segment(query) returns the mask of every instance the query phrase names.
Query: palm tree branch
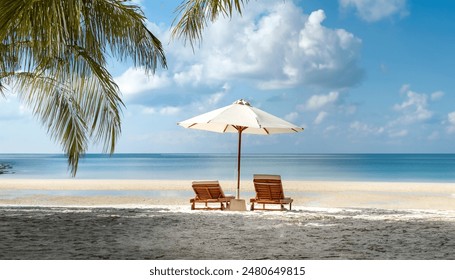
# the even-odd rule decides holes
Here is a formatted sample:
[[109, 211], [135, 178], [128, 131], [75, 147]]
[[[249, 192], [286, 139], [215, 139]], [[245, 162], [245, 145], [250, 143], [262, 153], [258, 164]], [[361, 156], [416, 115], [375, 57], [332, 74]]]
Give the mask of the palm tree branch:
[[189, 42], [193, 48], [195, 42], [201, 42], [203, 29], [206, 27], [209, 21], [214, 22], [218, 17], [220, 15], [227, 17], [232, 17], [234, 11], [235, 11], [242, 15], [242, 7], [250, 0], [184, 0], [177, 8], [175, 11], [176, 15], [172, 24], [173, 28], [171, 34], [172, 38], [182, 38], [185, 44]]
[[[121, 130], [121, 109], [124, 105], [119, 96], [119, 90], [112, 77], [106, 69], [106, 56], [111, 55], [120, 60], [131, 60], [135, 66], [143, 66], [148, 72], [154, 72], [159, 65], [166, 67], [165, 55], [160, 41], [147, 29], [145, 17], [137, 6], [125, 3], [119, 0], [3, 0], [0, 3], [0, 61], [0, 94], [2, 94], [4, 85], [15, 79], [22, 100], [31, 107], [34, 113], [46, 126], [49, 134], [60, 142], [69, 156], [69, 161], [74, 175], [76, 171], [79, 156], [85, 152], [89, 136], [97, 142], [104, 141], [104, 150], [112, 153]], [[59, 120], [60, 116], [68, 121]], [[53, 102], [55, 107], [51, 109]]]
[[18, 96], [32, 111], [35, 116], [39, 119], [46, 128], [51, 137], [62, 145], [68, 157], [68, 161], [73, 177], [76, 173], [79, 160], [81, 154], [85, 153], [88, 144], [87, 133], [87, 127], [82, 108], [75, 98], [72, 90], [50, 76], [43, 76], [32, 73], [21, 72], [15, 74], [15, 86], [18, 90]]
[[76, 59], [91, 69], [93, 75], [88, 78], [84, 78], [81, 83], [73, 83], [79, 86], [74, 90], [77, 92], [88, 92], [92, 93], [80, 96], [80, 103], [85, 109], [85, 115], [89, 117], [90, 134], [94, 137], [95, 142], [101, 142], [104, 138], [104, 151], [114, 153], [115, 144], [121, 131], [121, 108], [125, 106], [119, 95], [119, 89], [108, 71], [91, 58], [90, 54], [83, 49], [75, 47], [74, 53], [77, 53]]
[[[132, 61], [135, 66], [143, 66], [147, 71], [154, 72], [158, 65], [166, 67], [166, 60], [163, 47], [161, 43], [153, 33], [148, 30], [145, 24], [146, 19], [139, 7], [132, 4], [124, 4], [123, 1], [118, 1], [82, 0], [87, 4], [83, 6], [82, 13], [83, 22], [85, 22], [83, 38], [96, 39], [95, 41], [102, 46], [108, 46], [111, 53], [121, 61], [128, 59]], [[86, 21], [91, 18], [96, 18], [96, 21]]]

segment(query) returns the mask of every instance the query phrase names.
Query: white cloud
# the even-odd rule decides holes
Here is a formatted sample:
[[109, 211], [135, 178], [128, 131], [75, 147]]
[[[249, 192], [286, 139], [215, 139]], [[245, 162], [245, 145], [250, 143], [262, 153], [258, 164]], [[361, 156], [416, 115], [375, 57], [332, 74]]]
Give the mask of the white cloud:
[[173, 116], [188, 112], [206, 112], [219, 107], [219, 104], [229, 92], [230, 88], [229, 84], [224, 84], [220, 90], [210, 94], [206, 94], [202, 95], [193, 101], [186, 104], [184, 102], [180, 105], [176, 106], [172, 105], [166, 105], [165, 106], [166, 102], [161, 105], [154, 105], [156, 104], [150, 106], [140, 105], [138, 107], [134, 107], [128, 112], [133, 112], [134, 108], [138, 108], [140, 109], [135, 111], [141, 114], [161, 116]]
[[221, 18], [214, 23], [209, 25], [205, 31], [201, 48], [197, 48], [192, 56], [178, 54], [179, 49], [170, 49], [170, 53], [178, 59], [178, 66], [175, 70], [174, 80], [181, 84], [192, 84], [196, 82], [209, 84], [219, 82], [248, 80], [254, 82], [260, 89], [270, 89], [294, 87], [301, 85], [313, 85], [331, 88], [343, 88], [352, 86], [360, 82], [363, 76], [363, 71], [358, 64], [361, 40], [344, 29], [331, 29], [323, 26], [325, 15], [324, 11], [319, 10], [307, 15], [291, 1], [253, 1], [248, 3], [248, 7], [242, 16], [235, 16], [231, 19], [225, 19]]
[[196, 86], [200, 83], [203, 78], [203, 67], [205, 67], [201, 64], [195, 64], [190, 67], [189, 71], [175, 73], [173, 78], [176, 83], [180, 85], [191, 84], [192, 86]]
[[0, 95], [0, 122], [4, 121], [8, 121], [17, 120], [25, 118], [32, 118], [33, 116], [32, 110], [24, 103], [20, 103], [20, 101], [16, 96], [6, 93], [4, 98]]
[[155, 75], [148, 75], [143, 68], [128, 68], [121, 76], [114, 78], [115, 81], [119, 87], [121, 92], [127, 96], [137, 94], [145, 91], [150, 90], [166, 87], [170, 85], [171, 81], [168, 77], [166, 73], [159, 74], [155, 72]]
[[[204, 32], [201, 45], [193, 50], [188, 46], [184, 46], [177, 40], [172, 40], [166, 47], [166, 54], [169, 68], [165, 71], [159, 71], [153, 76], [146, 75], [142, 68], [137, 69], [131, 68], [115, 78], [126, 101], [152, 106], [171, 106], [194, 107], [199, 101], [207, 105], [211, 105], [206, 101], [217, 102], [226, 95], [221, 94], [208, 96], [213, 90], [226, 84], [247, 85], [262, 89], [293, 88], [304, 86], [314, 86], [336, 91], [348, 88], [359, 83], [363, 77], [363, 71], [359, 65], [361, 40], [345, 30], [324, 27], [325, 12], [320, 10], [307, 14], [292, 1], [282, 1], [262, 0], [264, 1], [250, 1], [242, 16], [235, 15], [232, 19], [220, 18], [215, 22], [208, 25]], [[161, 24], [148, 22], [147, 26], [163, 41], [169, 40], [169, 29]], [[196, 90], [201, 97], [190, 96]], [[143, 94], [154, 90], [156, 95]]]
[[385, 131], [384, 127], [376, 127], [359, 121], [355, 121], [350, 124], [350, 129], [360, 133], [365, 134], [367, 135], [372, 134], [376, 135], [381, 134]]
[[403, 84], [401, 87], [399, 92], [402, 94], [403, 94], [409, 91], [410, 89], [410, 84]]
[[455, 111], [450, 113], [449, 113], [447, 117], [449, 125], [447, 129], [448, 133], [453, 134], [451, 133], [455, 133]]
[[31, 115], [33, 114], [31, 109], [27, 106], [23, 104], [20, 104], [19, 107], [19, 114], [22, 115]]
[[181, 110], [181, 108], [177, 107], [170, 106], [167, 106], [165, 107], [158, 108], [154, 107], [146, 107], [141, 111], [145, 114], [156, 114], [165, 116], [174, 115], [178, 114]]
[[326, 127], [324, 131], [325, 134], [331, 133], [332, 131], [336, 131], [337, 129], [337, 127], [333, 125]]
[[396, 121], [397, 122], [403, 124], [410, 124], [427, 120], [433, 116], [433, 112], [427, 109], [428, 105], [428, 96], [425, 94], [420, 94], [412, 91], [408, 89], [406, 93], [406, 100], [400, 104], [395, 104], [394, 109], [402, 114]]
[[339, 93], [334, 91], [326, 95], [314, 95], [309, 98], [305, 105], [299, 107], [302, 109], [311, 110], [317, 110], [329, 104], [333, 104], [337, 101], [339, 97]]
[[450, 124], [455, 125], [455, 112], [452, 112], [448, 114], [448, 119]]
[[317, 116], [314, 121], [314, 124], [318, 124], [317, 125], [323, 122], [324, 120], [328, 115], [328, 113], [324, 111], [321, 111]]
[[300, 115], [296, 112], [292, 112], [290, 113], [285, 116], [285, 120], [289, 121], [290, 122], [294, 122], [299, 116]]
[[389, 132], [389, 137], [392, 138], [399, 138], [404, 137], [408, 135], [408, 130], [404, 129], [400, 130], [395, 131], [395, 130]]
[[442, 99], [442, 98], [445, 94], [445, 93], [441, 91], [437, 91], [431, 94], [431, 99], [432, 101], [436, 101]]
[[[397, 115], [385, 124], [380, 126], [376, 126], [359, 121], [351, 122], [350, 129], [360, 135], [385, 135], [391, 138], [401, 138], [410, 136], [410, 132], [415, 132], [416, 130], [423, 131], [427, 135], [423, 136], [428, 140], [435, 140], [439, 139], [440, 135], [437, 128], [432, 120], [436, 120], [435, 113], [429, 109], [430, 105], [429, 99], [438, 99], [443, 96], [443, 92], [435, 92], [432, 94], [417, 93], [411, 90], [410, 86], [406, 84], [401, 87], [400, 94], [404, 99], [401, 103], [395, 104], [393, 108]], [[449, 114], [447, 118], [442, 124], [446, 125], [448, 133], [455, 132], [455, 111], [452, 116]], [[389, 116], [384, 117], [389, 118]]]
[[223, 92], [219, 92], [214, 94], [213, 94], [208, 97], [207, 100], [207, 104], [210, 105], [217, 105], [221, 99], [225, 96], [225, 93]]
[[230, 89], [230, 85], [228, 84], [224, 84], [221, 89], [221, 90], [210, 94], [203, 97], [189, 104], [185, 107], [185, 111], [189, 111], [206, 112], [219, 106], [219, 104], [228, 93], [229, 93]]
[[406, 0], [339, 0], [340, 5], [343, 9], [352, 8], [356, 9], [358, 16], [364, 20], [368, 22], [373, 22], [381, 20], [392, 16], [397, 14], [401, 17], [407, 16], [409, 13], [406, 7]]

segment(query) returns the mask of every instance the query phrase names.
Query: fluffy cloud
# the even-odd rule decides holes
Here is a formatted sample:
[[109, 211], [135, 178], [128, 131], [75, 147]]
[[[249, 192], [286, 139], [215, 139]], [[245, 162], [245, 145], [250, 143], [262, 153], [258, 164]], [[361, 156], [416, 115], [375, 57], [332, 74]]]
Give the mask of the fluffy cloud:
[[[399, 104], [395, 104], [393, 108], [398, 114], [396, 118], [385, 125], [387, 133], [390, 138], [400, 138], [409, 136], [412, 131], [425, 129], [422, 124], [430, 125], [427, 127], [431, 129], [432, 120], [436, 120], [435, 112], [429, 109], [432, 101], [436, 101], [442, 98], [444, 94], [438, 90], [432, 94], [418, 93], [412, 90], [411, 89], [410, 85], [403, 85], [400, 90], [400, 95], [404, 96], [405, 100]], [[437, 140], [438, 134], [429, 132], [428, 140]]]
[[449, 113], [447, 117], [448, 119], [449, 126], [448, 127], [448, 132], [451, 133], [455, 133], [455, 112], [450, 112], [452, 113]]
[[209, 25], [204, 34], [204, 40], [200, 49], [196, 49], [194, 56], [180, 55], [176, 52], [181, 49], [170, 50], [171, 54], [179, 58], [179, 65], [174, 77], [180, 84], [199, 82], [209, 83], [233, 80], [241, 81], [246, 80], [253, 81], [258, 88], [267, 89], [287, 88], [302, 85], [313, 85], [332, 88], [343, 88], [352, 86], [360, 82], [363, 76], [363, 71], [358, 65], [361, 40], [344, 29], [332, 29], [322, 26], [326, 14], [321, 10], [315, 11], [307, 15], [291, 1], [254, 1], [249, 3], [242, 16], [235, 16], [231, 19], [220, 19], [214, 23]]
[[431, 94], [431, 99], [432, 101], [436, 101], [442, 99], [443, 96], [445, 95], [444, 92], [440, 91], [437, 91]]
[[389, 131], [389, 137], [392, 138], [399, 138], [404, 137], [408, 135], [408, 130], [404, 129], [400, 129], [402, 130], [396, 130], [398, 131], [395, 130]]
[[321, 111], [317, 116], [314, 121], [314, 123], [318, 125], [319, 124], [323, 122], [324, 120], [328, 115], [328, 113], [324, 111]]
[[140, 105], [139, 107], [143, 109], [140, 112], [143, 114], [154, 115], [168, 116], [175, 115], [179, 114], [183, 112], [193, 111], [200, 112], [206, 112], [219, 106], [219, 104], [227, 94], [230, 90], [230, 85], [226, 84], [221, 87], [221, 90], [208, 94], [204, 94], [204, 95], [186, 103], [177, 106], [171, 105], [166, 105], [166, 102], [160, 105], [156, 105], [148, 106]]
[[166, 73], [152, 75], [148, 75], [143, 68], [130, 68], [120, 76], [114, 79], [119, 87], [121, 92], [126, 95], [132, 95], [140, 93], [146, 91], [165, 87], [170, 85], [171, 82]]
[[199, 64], [196, 64], [191, 66], [189, 71], [183, 72], [179, 72], [174, 74], [173, 78], [176, 83], [180, 85], [184, 85], [191, 84], [192, 86], [196, 86], [202, 81], [203, 69], [203, 65]]
[[[412, 90], [410, 85], [406, 84], [400, 88], [399, 94], [402, 100], [391, 107], [389, 112], [383, 111], [379, 117], [376, 115], [368, 116], [360, 121], [352, 121], [349, 126], [350, 135], [366, 137], [374, 137], [388, 143], [399, 144], [404, 144], [403, 140], [414, 141], [418, 138], [420, 142], [425, 139], [430, 142], [445, 141], [446, 139], [442, 133], [444, 129], [449, 134], [455, 134], [455, 111], [448, 113], [444, 113], [439, 110], [435, 110], [434, 107], [445, 95], [443, 91], [435, 91], [431, 93], [418, 93]], [[367, 119], [371, 117], [375, 124], [370, 123]]]
[[30, 117], [33, 115], [31, 110], [24, 104], [19, 102], [18, 98], [10, 93], [6, 93], [4, 98], [0, 97], [0, 122], [21, 119], [25, 117]]
[[398, 123], [405, 124], [410, 124], [427, 120], [433, 116], [433, 112], [427, 109], [428, 105], [428, 96], [425, 94], [420, 94], [408, 89], [406, 93], [406, 100], [400, 104], [395, 104], [394, 109], [402, 114], [397, 120]]
[[300, 115], [296, 112], [292, 112], [288, 114], [285, 117], [285, 118], [287, 121], [292, 122], [296, 120], [297, 120], [297, 119], [299, 116]]
[[[393, 105], [393, 109], [395, 116], [389, 121], [380, 126], [375, 126], [359, 121], [355, 121], [350, 124], [350, 130], [361, 135], [384, 135], [390, 138], [399, 138], [408, 137], [416, 131], [429, 130], [427, 140], [434, 140], [439, 139], [439, 135], [436, 120], [438, 119], [437, 112], [433, 112], [430, 108], [432, 104], [443, 97], [444, 93], [440, 91], [433, 92], [432, 94], [418, 93], [412, 90], [410, 86], [406, 84], [401, 87], [400, 94], [405, 99], [400, 103]], [[447, 119], [442, 123], [447, 125], [447, 130], [450, 134], [455, 132], [455, 112], [447, 115]]]
[[309, 98], [305, 105], [301, 106], [300, 105], [300, 109], [307, 110], [317, 110], [329, 104], [333, 104], [337, 101], [339, 97], [339, 93], [334, 91], [326, 95], [314, 95]]
[[373, 134], [381, 134], [385, 131], [384, 127], [378, 127], [372, 126], [362, 122], [358, 121], [355, 121], [350, 124], [350, 129], [355, 131], [366, 135]]
[[[236, 88], [243, 87], [255, 87], [259, 89], [267, 89], [294, 88], [304, 86], [314, 86], [336, 91], [358, 84], [363, 79], [363, 71], [359, 65], [361, 40], [345, 30], [324, 27], [325, 12], [320, 10], [307, 14], [292, 1], [280, 1], [265, 0], [249, 2], [242, 16], [235, 16], [231, 19], [220, 18], [215, 22], [208, 25], [204, 32], [202, 44], [193, 50], [188, 46], [184, 46], [176, 39], [166, 46], [166, 53], [169, 69], [157, 72], [154, 76], [149, 76], [141, 69], [130, 68], [115, 79], [128, 103], [154, 107], [146, 112], [157, 114], [164, 106], [192, 106], [200, 102], [210, 106], [207, 102], [209, 98], [216, 104], [224, 94], [209, 96], [216, 89], [222, 88], [227, 84], [235, 84]], [[317, 110], [337, 97], [338, 93], [331, 93], [328, 97], [316, 96], [310, 101], [310, 110]], [[148, 27], [165, 42], [169, 40], [169, 31], [167, 27], [149, 22]]]
[[174, 115], [178, 114], [181, 110], [181, 108], [177, 107], [169, 106], [164, 107], [159, 108], [153, 107], [146, 107], [141, 111], [145, 114], [157, 114], [165, 116]]
[[357, 38], [352, 34], [343, 29], [332, 30], [325, 27], [322, 24], [325, 19], [325, 13], [321, 9], [310, 14], [303, 28], [300, 32], [299, 45], [299, 55], [294, 62], [300, 79], [303, 84], [311, 84], [329, 86], [337, 88], [349, 87], [359, 82], [363, 76], [363, 72], [357, 65], [361, 40]]
[[378, 21], [383, 19], [397, 14], [403, 17], [409, 14], [406, 7], [406, 0], [339, 0], [340, 6], [345, 9], [353, 7], [352, 8], [356, 9], [358, 16], [364, 20], [369, 22], [373, 22]]

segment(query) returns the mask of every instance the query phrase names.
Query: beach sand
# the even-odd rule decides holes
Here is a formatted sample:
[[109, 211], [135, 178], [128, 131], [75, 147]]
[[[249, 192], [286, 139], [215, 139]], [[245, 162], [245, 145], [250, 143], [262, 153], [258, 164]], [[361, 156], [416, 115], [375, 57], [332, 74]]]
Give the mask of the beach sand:
[[[337, 182], [305, 181], [283, 181], [285, 194], [294, 198], [293, 211], [191, 211], [189, 200], [192, 196], [191, 181], [109, 180], [7, 180], [0, 181], [0, 259], [318, 259], [455, 259], [455, 184], [433, 183]], [[248, 201], [254, 191], [251, 182], [242, 182], [241, 197]], [[226, 193], [235, 194], [235, 183], [230, 181], [219, 181]]]
[[[19, 191], [23, 191], [24, 195], [16, 196], [10, 196], [0, 195], [0, 205], [27, 206], [120, 206], [181, 205], [189, 205], [189, 199], [194, 196], [191, 187], [191, 181], [177, 180], [68, 180], [2, 179], [0, 183], [0, 191], [13, 193]], [[325, 181], [283, 181], [285, 195], [293, 198], [295, 206], [334, 208], [344, 207], [357, 208], [406, 209], [455, 210], [455, 184], [449, 183], [384, 182], [347, 182]], [[251, 181], [241, 181], [241, 197], [247, 201], [254, 196], [254, 188]], [[236, 181], [219, 181], [225, 193], [234, 195], [236, 191]], [[142, 195], [148, 191], [156, 191], [155, 195]], [[90, 195], [89, 191], [101, 191], [95, 195]], [[122, 195], [116, 195], [115, 191], [123, 191]], [[27, 195], [27, 191], [34, 191]]]

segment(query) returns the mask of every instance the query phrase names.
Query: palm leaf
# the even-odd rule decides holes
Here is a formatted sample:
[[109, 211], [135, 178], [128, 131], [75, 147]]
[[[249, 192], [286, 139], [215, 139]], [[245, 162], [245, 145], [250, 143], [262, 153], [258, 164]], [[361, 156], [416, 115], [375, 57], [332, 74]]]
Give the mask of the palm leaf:
[[3, 90], [4, 83], [14, 82], [21, 98], [48, 129], [48, 133], [61, 144], [68, 157], [72, 175], [76, 174], [79, 157], [85, 153], [90, 138], [96, 143], [103, 142], [105, 152], [113, 152], [121, 130], [121, 110], [123, 106], [118, 88], [106, 67], [107, 56], [111, 56], [121, 61], [128, 61], [153, 74], [158, 66], [166, 67], [165, 55], [160, 41], [145, 26], [145, 18], [139, 7], [121, 0], [1, 0], [0, 5], [0, 70], [0, 94]]
[[243, 5], [250, 0], [185, 0], [179, 5], [175, 11], [176, 15], [172, 25], [174, 26], [171, 33], [173, 38], [182, 38], [185, 44], [189, 42], [193, 48], [195, 42], [201, 42], [203, 29], [207, 26], [208, 22], [215, 22], [219, 15], [227, 17], [232, 17], [234, 10], [241, 14]]
[[32, 109], [34, 115], [38, 117], [51, 135], [52, 138], [59, 142], [63, 147], [68, 157], [69, 166], [71, 167], [71, 173], [75, 176], [81, 152], [85, 153], [88, 144], [87, 133], [87, 126], [85, 121], [83, 112], [80, 105], [74, 97], [74, 93], [71, 89], [59, 83], [51, 77], [41, 76], [23, 72], [16, 75], [15, 85], [18, 90], [20, 99], [24, 101], [26, 105]]

